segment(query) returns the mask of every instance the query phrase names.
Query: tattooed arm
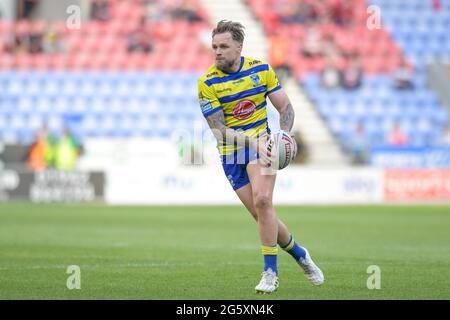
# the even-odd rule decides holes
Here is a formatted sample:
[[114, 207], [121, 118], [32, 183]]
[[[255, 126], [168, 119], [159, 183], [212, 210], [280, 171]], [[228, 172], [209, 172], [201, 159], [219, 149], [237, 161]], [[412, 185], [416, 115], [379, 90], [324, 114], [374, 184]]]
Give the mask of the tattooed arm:
[[293, 108], [287, 95], [283, 89], [281, 89], [268, 95], [270, 100], [274, 106], [278, 111], [280, 115], [280, 129], [284, 130], [290, 133], [293, 127], [295, 114]]
[[[291, 131], [293, 127], [295, 114], [293, 108], [287, 95], [282, 88], [268, 95], [270, 100], [274, 106], [278, 111], [280, 115], [280, 129], [286, 131], [290, 133], [292, 138], [295, 140], [295, 138]], [[298, 155], [297, 154], [297, 143], [295, 146], [294, 156]]]
[[219, 143], [225, 142], [227, 144], [232, 145], [236, 144], [238, 146], [246, 147], [250, 147], [260, 152], [267, 153], [265, 142], [256, 138], [249, 137], [237, 131], [226, 126], [223, 111], [219, 110], [206, 118], [207, 122], [213, 133]]
[[280, 112], [280, 128], [285, 131], [290, 132], [292, 129], [294, 121], [295, 114], [292, 106], [290, 102], [285, 106], [284, 111]]

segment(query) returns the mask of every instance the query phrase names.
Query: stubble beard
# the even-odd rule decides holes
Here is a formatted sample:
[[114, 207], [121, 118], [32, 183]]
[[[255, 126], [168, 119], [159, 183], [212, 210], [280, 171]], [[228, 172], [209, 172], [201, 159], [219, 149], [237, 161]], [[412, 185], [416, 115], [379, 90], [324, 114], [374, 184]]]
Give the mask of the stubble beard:
[[232, 73], [233, 71], [233, 66], [237, 63], [236, 61], [238, 60], [230, 61], [224, 60], [226, 61], [219, 61], [219, 63], [216, 63], [216, 66], [218, 69], [227, 73]]

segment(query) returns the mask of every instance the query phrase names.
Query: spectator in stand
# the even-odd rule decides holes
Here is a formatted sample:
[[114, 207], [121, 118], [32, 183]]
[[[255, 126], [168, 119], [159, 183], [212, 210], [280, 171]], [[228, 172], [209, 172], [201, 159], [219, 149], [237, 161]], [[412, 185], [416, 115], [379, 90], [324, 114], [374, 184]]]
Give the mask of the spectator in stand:
[[314, 22], [316, 18], [314, 8], [312, 4], [308, 2], [302, 1], [297, 6], [295, 12], [295, 23], [305, 24], [309, 24]]
[[321, 24], [325, 24], [330, 23], [331, 20], [330, 15], [329, 8], [326, 0], [317, 0], [311, 3], [313, 7], [312, 9], [315, 22]]
[[409, 140], [407, 135], [402, 131], [400, 124], [396, 122], [392, 127], [391, 131], [389, 132], [387, 137], [387, 141], [386, 141], [389, 146], [397, 147], [401, 147], [406, 146], [409, 144]]
[[77, 164], [79, 157], [82, 153], [83, 149], [82, 146], [76, 138], [71, 134], [70, 130], [66, 128], [63, 133], [63, 135], [58, 142], [55, 147], [55, 163], [56, 169], [66, 171], [70, 171], [76, 169]]
[[59, 35], [54, 28], [51, 23], [47, 23], [46, 31], [43, 37], [42, 46], [44, 52], [50, 54], [64, 51], [61, 44], [59, 40]]
[[145, 0], [144, 4], [145, 4], [146, 15], [146, 19], [149, 21], [160, 21], [164, 19], [166, 15], [163, 5], [161, 1], [155, 0]]
[[330, 7], [330, 13], [332, 21], [336, 24], [342, 26], [347, 27], [353, 25], [354, 13], [354, 9], [355, 4], [353, 0], [335, 0]]
[[433, 0], [433, 9], [437, 12], [441, 11], [442, 9], [442, 5], [441, 0]]
[[104, 21], [108, 21], [111, 17], [109, 0], [92, 0], [91, 5], [91, 12], [90, 10], [92, 20]]
[[441, 138], [440, 137], [439, 145], [450, 147], [450, 124], [447, 124], [443, 131]]
[[203, 21], [203, 19], [199, 13], [195, 3], [191, 0], [183, 0], [178, 6], [174, 7], [171, 11], [171, 16], [176, 20], [185, 20], [191, 23], [199, 22]]
[[290, 51], [290, 47], [289, 40], [285, 35], [278, 30], [276, 30], [273, 35], [269, 37], [269, 60], [277, 75], [281, 84], [283, 84], [285, 80], [291, 73], [290, 67], [288, 63], [288, 59]]
[[128, 35], [127, 40], [128, 44], [127, 46], [128, 52], [136, 52], [149, 53], [154, 50], [153, 40], [153, 35], [149, 32], [145, 26], [145, 24], [141, 24], [136, 30]]
[[414, 89], [414, 86], [412, 81], [413, 79], [413, 71], [412, 67], [410, 67], [405, 59], [401, 59], [397, 67], [394, 71], [393, 76], [394, 83], [394, 87], [399, 90], [407, 90]]
[[18, 53], [29, 53], [30, 51], [30, 34], [29, 32], [25, 30], [21, 30], [18, 23], [15, 23], [13, 27], [13, 31], [11, 35], [8, 40], [6, 40], [7, 45], [6, 46], [7, 51], [13, 54]]
[[140, 20], [138, 25], [134, 31], [130, 32], [127, 36], [127, 48], [128, 52], [138, 52], [149, 53], [153, 51], [153, 38], [154, 36], [150, 30], [151, 30], [147, 25], [147, 17], [143, 16]]
[[35, 171], [41, 171], [53, 166], [54, 154], [54, 140], [52, 136], [48, 132], [47, 126], [45, 124], [36, 134], [36, 138], [34, 143], [31, 146], [28, 152], [27, 163], [29, 168]]
[[337, 64], [336, 60], [330, 57], [326, 57], [326, 64], [324, 69], [322, 70], [321, 75], [321, 84], [323, 88], [328, 89], [333, 89], [339, 87], [340, 81], [340, 72], [337, 66]]
[[287, 1], [283, 1], [276, 6], [275, 10], [278, 14], [280, 23], [285, 24], [308, 24], [314, 21], [315, 17], [314, 9], [311, 3], [304, 1], [299, 2], [295, 5]]
[[276, 2], [274, 10], [276, 11], [278, 16], [279, 16], [279, 22], [282, 24], [290, 24], [295, 23], [295, 7], [291, 5], [292, 4], [285, 0], [278, 2]]
[[29, 25], [21, 25], [15, 22], [13, 32], [10, 37], [6, 41], [6, 50], [11, 53], [38, 53], [42, 52], [42, 41], [43, 35], [40, 31], [36, 30], [32, 31]]
[[341, 84], [343, 88], [350, 90], [359, 88], [361, 86], [363, 73], [359, 55], [356, 52], [351, 55], [350, 61], [348, 65], [341, 73]]
[[315, 57], [320, 55], [321, 53], [321, 35], [319, 29], [313, 25], [307, 27], [305, 37], [304, 45], [303, 50], [302, 52], [304, 56], [309, 57]]
[[334, 37], [332, 34], [325, 35], [321, 43], [321, 52], [322, 56], [327, 57], [329, 57], [333, 59], [338, 59], [341, 55], [340, 48], [336, 45]]
[[29, 49], [29, 53], [39, 53], [43, 52], [43, 36], [44, 38], [43, 29], [31, 29], [29, 33], [29, 38], [30, 44]]
[[17, 1], [17, 8], [18, 18], [29, 18], [37, 5], [41, 0], [19, 0], [21, 1]]
[[370, 151], [370, 145], [368, 141], [363, 123], [359, 122], [357, 125], [353, 134], [349, 139], [347, 145], [345, 146], [351, 156], [352, 164], [356, 165], [360, 165], [368, 163], [368, 158]]

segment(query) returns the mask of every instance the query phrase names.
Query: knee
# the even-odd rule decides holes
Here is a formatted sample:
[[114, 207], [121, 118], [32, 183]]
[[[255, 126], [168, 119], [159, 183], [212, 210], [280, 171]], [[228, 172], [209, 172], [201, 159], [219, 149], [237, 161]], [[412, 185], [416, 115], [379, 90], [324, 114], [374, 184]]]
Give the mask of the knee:
[[261, 194], [258, 194], [254, 195], [254, 206], [257, 211], [264, 211], [271, 208], [272, 206], [272, 199], [267, 195]]

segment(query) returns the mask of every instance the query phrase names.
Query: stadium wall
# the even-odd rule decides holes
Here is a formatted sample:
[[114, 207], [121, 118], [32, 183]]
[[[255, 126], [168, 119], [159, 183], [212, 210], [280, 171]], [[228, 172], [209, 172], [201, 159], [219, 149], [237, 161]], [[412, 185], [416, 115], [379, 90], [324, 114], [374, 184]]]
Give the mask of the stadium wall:
[[[36, 172], [25, 170], [4, 169], [0, 171], [0, 202], [13, 200], [20, 201], [26, 200], [36, 203], [65, 202], [88, 202], [99, 201], [114, 205], [166, 205], [170, 204], [181, 205], [200, 205], [239, 204], [239, 201], [225, 177], [220, 166], [197, 166], [166, 169], [162, 167], [150, 169], [143, 166], [120, 166], [105, 172], [80, 170], [71, 172], [51, 170]], [[442, 203], [450, 203], [450, 169], [390, 169], [360, 168], [334, 169], [298, 167], [291, 167], [278, 173], [274, 197], [274, 203], [292, 205], [305, 204], [321, 205], [342, 204], [423, 203], [437, 202]]]
[[[0, 201], [19, 200], [28, 200], [34, 202], [86, 202], [99, 201], [114, 205], [133, 205], [137, 204], [156, 205], [176, 204], [180, 205], [193, 204], [239, 204], [239, 201], [224, 175], [214, 143], [206, 139], [202, 146], [204, 152], [199, 158], [203, 164], [186, 165], [186, 156], [180, 156], [178, 143], [176, 139], [171, 140], [161, 139], [119, 139], [113, 140], [97, 139], [85, 141], [86, 154], [81, 158], [76, 171], [70, 172], [63, 172], [52, 170], [32, 172], [23, 165], [14, 165], [14, 159], [23, 158], [20, 151], [4, 146], [0, 159], [4, 161], [3, 166], [0, 170]], [[436, 164], [432, 166], [409, 166], [333, 167], [291, 166], [278, 172], [274, 197], [275, 204], [361, 204], [450, 202], [450, 168], [446, 167], [441, 157], [431, 157], [440, 161], [426, 161], [419, 164]], [[412, 162], [416, 165], [420, 162]]]
[[0, 1], [0, 18], [7, 21], [11, 21], [11, 20], [15, 19], [15, 11], [16, 5], [14, 0], [4, 0]]
[[67, 171], [48, 170], [36, 172], [25, 169], [10, 169], [0, 169], [0, 202], [13, 201], [30, 201], [34, 203], [53, 203], [57, 202], [61, 203], [68, 202], [73, 203], [103, 201], [105, 181], [105, 176], [103, 172], [97, 171]]
[[[414, 202], [450, 202], [450, 170], [430, 170], [424, 169], [410, 170], [390, 170], [367, 168], [334, 169], [290, 167], [286, 170], [280, 171], [277, 177], [274, 199], [275, 204], [312, 204], [316, 205], [337, 204], [372, 204]], [[239, 201], [226, 180], [220, 167], [210, 167], [208, 168], [190, 168], [167, 170], [142, 170], [125, 168], [108, 172], [108, 181], [105, 191], [105, 201], [110, 204], [176, 204], [180, 205], [193, 204], [239, 204]]]

